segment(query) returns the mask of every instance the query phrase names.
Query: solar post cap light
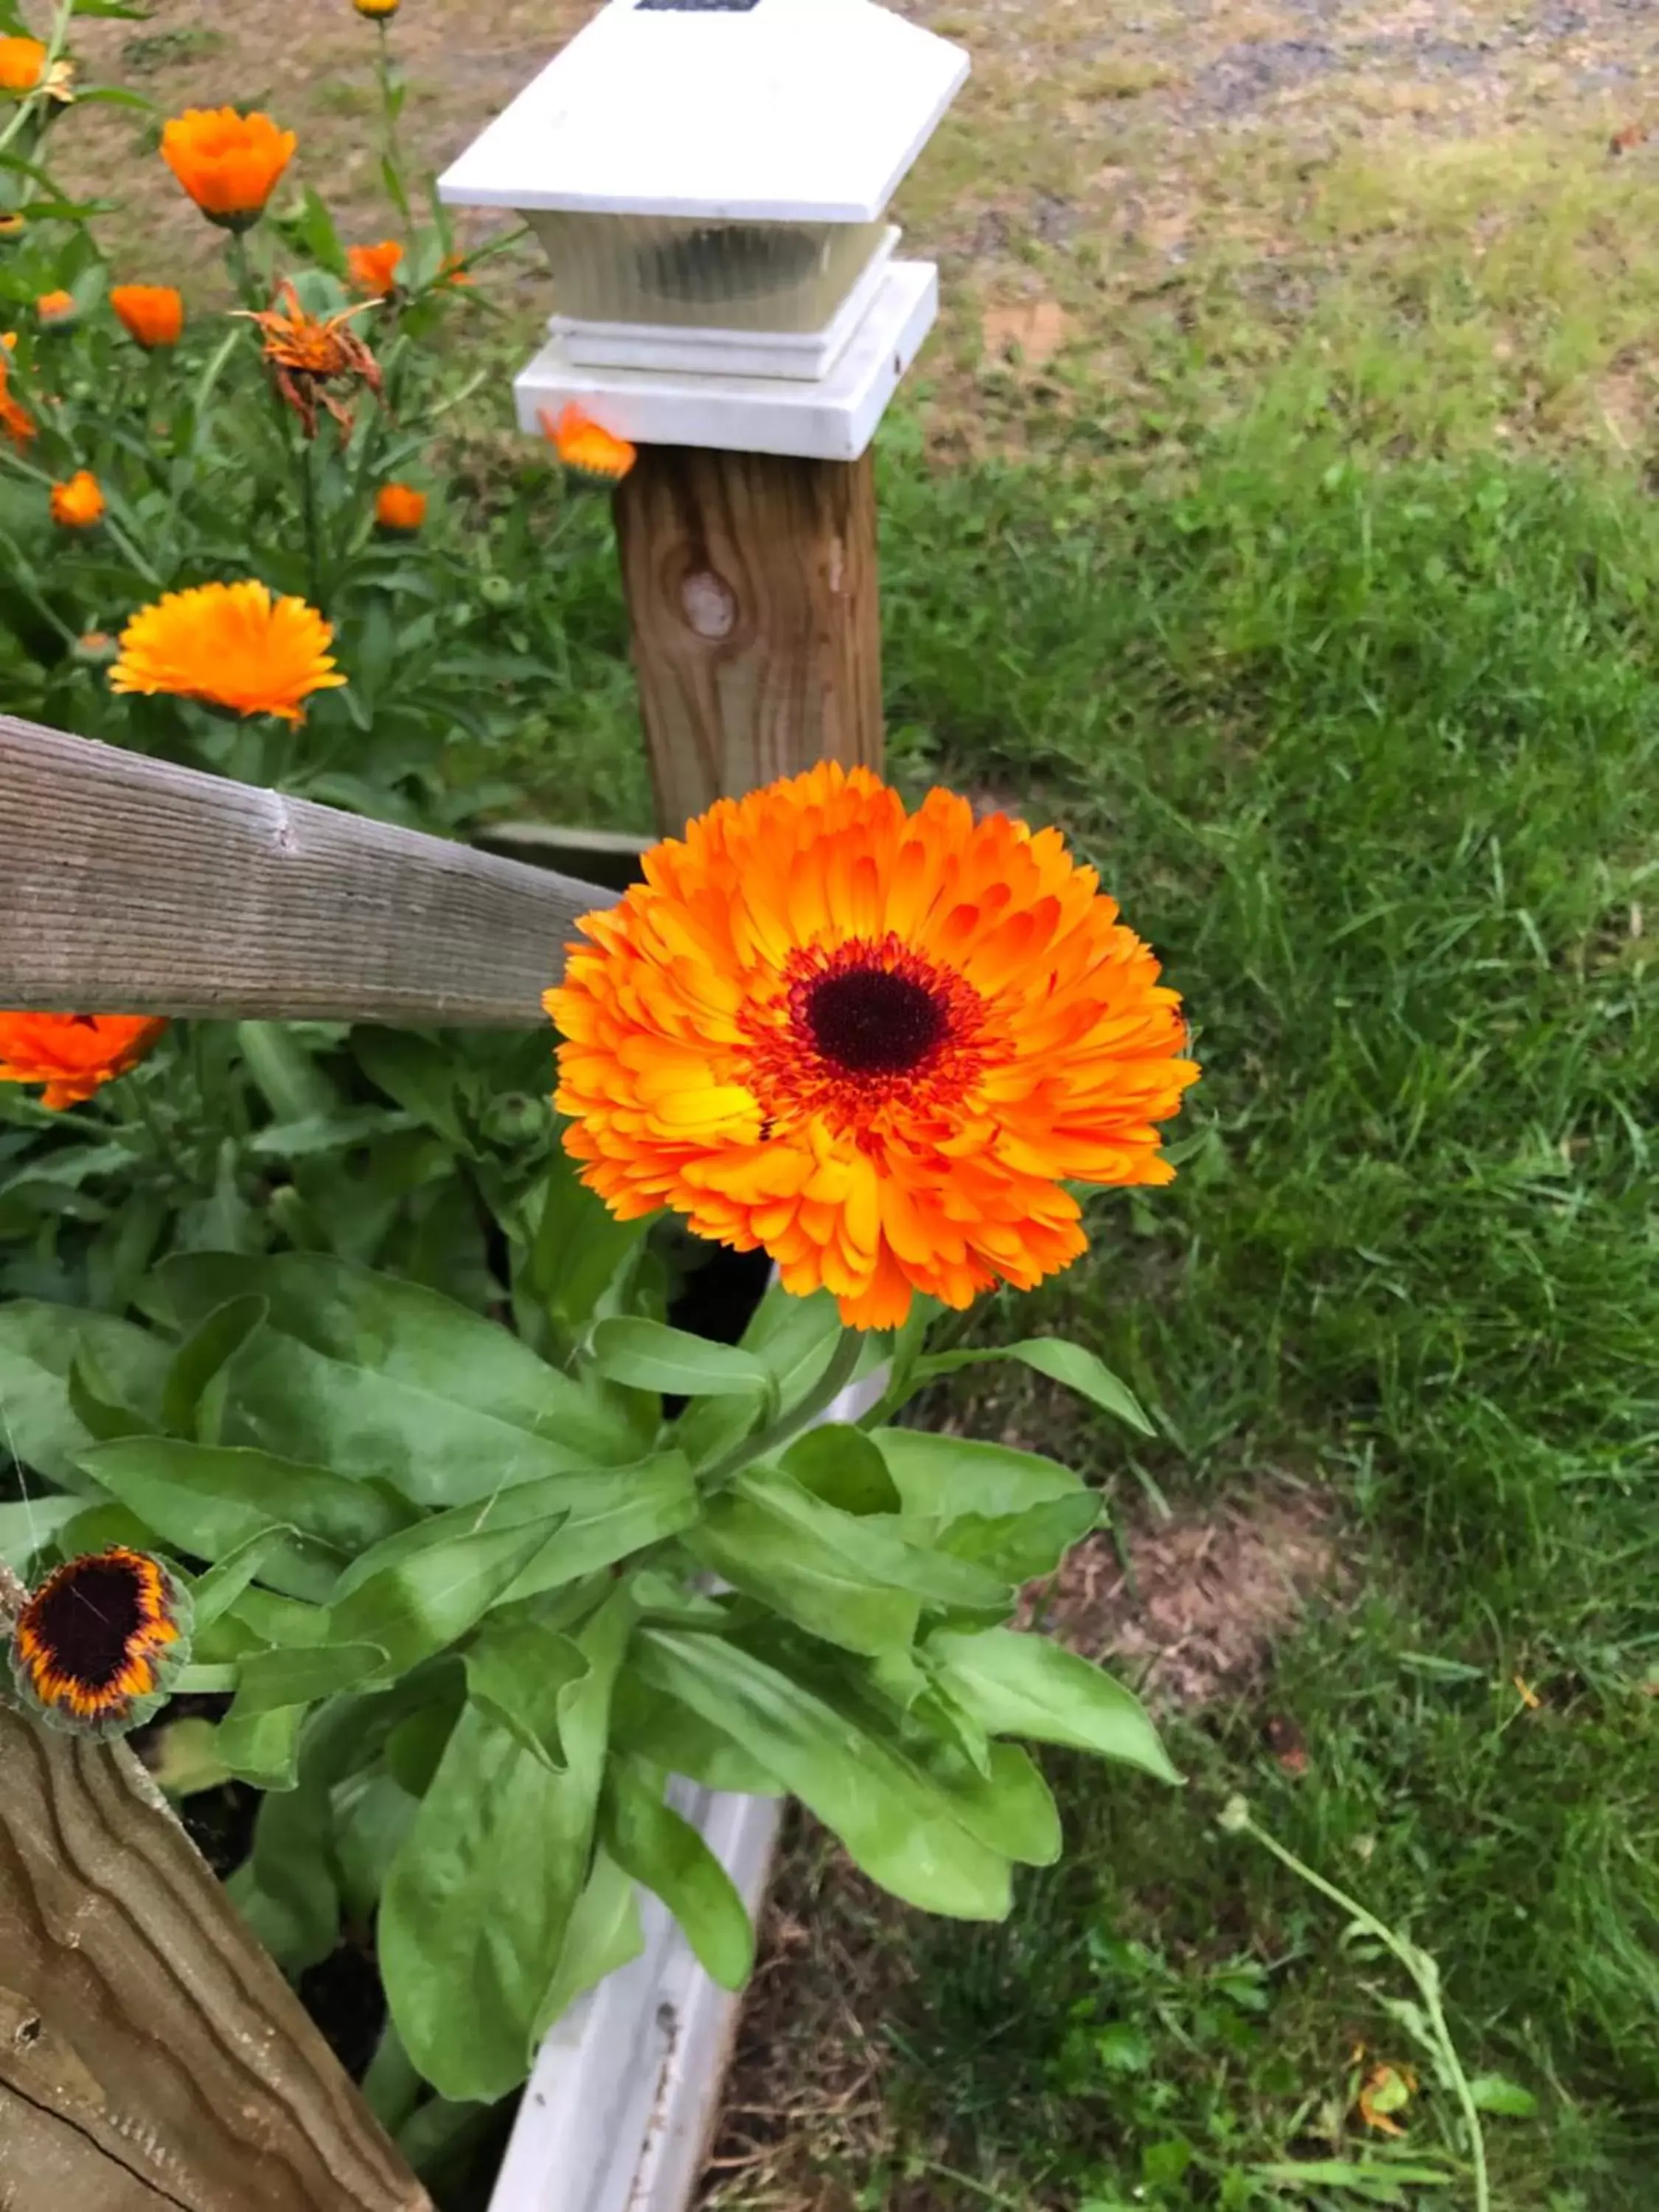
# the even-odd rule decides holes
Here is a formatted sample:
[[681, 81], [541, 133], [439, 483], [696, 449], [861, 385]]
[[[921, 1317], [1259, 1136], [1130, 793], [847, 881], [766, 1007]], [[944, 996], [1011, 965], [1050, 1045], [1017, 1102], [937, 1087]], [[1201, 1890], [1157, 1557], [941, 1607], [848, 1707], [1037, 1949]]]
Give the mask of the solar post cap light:
[[899, 232], [885, 218], [890, 199], [969, 72], [963, 51], [867, 0], [611, 0], [459, 158], [439, 182], [446, 203], [517, 210], [541, 239], [555, 275], [548, 343], [514, 382], [520, 422], [527, 431], [573, 401], [614, 434], [635, 441], [846, 461], [860, 457], [937, 312], [937, 270], [896, 256]]

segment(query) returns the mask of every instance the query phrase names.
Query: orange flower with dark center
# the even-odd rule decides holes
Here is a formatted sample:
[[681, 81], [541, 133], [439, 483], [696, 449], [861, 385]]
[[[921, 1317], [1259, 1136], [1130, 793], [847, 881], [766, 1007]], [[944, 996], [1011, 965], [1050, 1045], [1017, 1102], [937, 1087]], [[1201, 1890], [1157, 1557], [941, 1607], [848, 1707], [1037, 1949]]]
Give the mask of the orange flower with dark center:
[[48, 502], [52, 520], [62, 526], [75, 529], [92, 528], [101, 520], [106, 511], [106, 500], [97, 479], [91, 472], [83, 469], [75, 473], [67, 482], [52, 484]]
[[419, 531], [424, 520], [428, 504], [426, 495], [416, 488], [400, 483], [388, 483], [379, 489], [375, 501], [375, 520], [380, 529], [394, 534], [410, 534]]
[[15, 94], [24, 94], [36, 89], [40, 84], [45, 70], [47, 49], [43, 43], [29, 36], [12, 35], [0, 38], [0, 89]]
[[578, 475], [598, 482], [619, 482], [633, 466], [637, 457], [635, 446], [603, 428], [572, 403], [554, 420], [548, 410], [538, 411], [542, 430], [565, 466]]
[[18, 1012], [0, 1012], [0, 1081], [45, 1085], [41, 1103], [50, 1110], [61, 1110], [90, 1097], [103, 1085], [127, 1073], [149, 1051], [167, 1025], [164, 1019], [144, 1016]]
[[379, 295], [389, 294], [396, 287], [398, 268], [404, 257], [404, 247], [397, 240], [387, 239], [374, 244], [349, 246], [346, 257], [351, 278], [357, 289]]
[[36, 301], [36, 311], [43, 328], [49, 329], [65, 327], [76, 319], [76, 304], [72, 295], [68, 290], [54, 289], [39, 296]]
[[297, 596], [274, 599], [264, 582], [251, 580], [231, 584], [214, 583], [166, 595], [134, 615], [121, 635], [119, 655], [110, 673], [111, 689], [118, 693], [163, 694], [191, 698], [247, 716], [264, 713], [297, 725], [304, 720], [304, 702], [313, 692], [344, 684], [330, 653], [333, 631], [319, 612]]
[[269, 116], [258, 112], [245, 115], [228, 106], [215, 110], [191, 109], [166, 123], [161, 148], [165, 161], [187, 194], [210, 221], [232, 230], [244, 230], [258, 221], [297, 147], [295, 133], [280, 130]]
[[28, 1599], [14, 1626], [11, 1644], [13, 1680], [27, 1704], [46, 1721], [75, 1733], [96, 1735], [125, 1732], [153, 1715], [188, 1654], [191, 1607], [187, 1593], [156, 1559], [118, 1545], [70, 1560], [53, 1572]]
[[255, 323], [264, 336], [264, 354], [280, 398], [300, 416], [307, 439], [316, 434], [319, 401], [338, 423], [343, 438], [351, 427], [351, 412], [330, 387], [336, 383], [362, 383], [378, 398], [384, 396], [380, 366], [366, 344], [345, 325], [372, 301], [323, 319], [307, 314], [291, 283], [285, 281], [278, 295], [283, 305], [261, 312], [238, 311]]
[[185, 313], [181, 293], [173, 286], [128, 284], [112, 287], [108, 295], [111, 307], [131, 337], [147, 350], [168, 348], [177, 343], [182, 331]]
[[919, 1290], [960, 1309], [1000, 1279], [1027, 1289], [1085, 1249], [1079, 1205], [1065, 1183], [1161, 1184], [1172, 1179], [1158, 1133], [1195, 1077], [1177, 994], [1158, 982], [1159, 965], [1052, 829], [1036, 833], [1000, 814], [976, 823], [966, 800], [936, 789], [913, 816], [871, 771], [826, 763], [737, 801], [723, 800], [646, 857], [645, 877], [615, 908], [590, 915], [547, 1008], [562, 1033], [556, 1106], [573, 1119], [563, 1139], [588, 1183], [623, 1219], [671, 1206], [707, 1238], [773, 1255], [786, 1288], [802, 1296], [827, 1285], [850, 1327], [896, 1326]]

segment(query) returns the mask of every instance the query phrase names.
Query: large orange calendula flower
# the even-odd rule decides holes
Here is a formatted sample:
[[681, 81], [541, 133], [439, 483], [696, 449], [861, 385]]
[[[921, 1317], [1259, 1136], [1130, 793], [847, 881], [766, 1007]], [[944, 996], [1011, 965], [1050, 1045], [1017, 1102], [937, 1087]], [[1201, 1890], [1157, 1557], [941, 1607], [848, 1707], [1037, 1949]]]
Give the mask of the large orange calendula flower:
[[10, 1655], [14, 1683], [28, 1706], [48, 1723], [73, 1733], [96, 1735], [121, 1733], [141, 1723], [158, 1709], [188, 1655], [192, 1608], [187, 1592], [158, 1560], [118, 1545], [99, 1553], [79, 1556], [57, 1569], [28, 1599], [13, 1628]]
[[417, 489], [402, 483], [392, 482], [382, 485], [375, 494], [375, 520], [380, 528], [392, 534], [405, 535], [418, 532], [424, 522], [428, 504], [427, 496]]
[[539, 410], [538, 417], [544, 434], [565, 466], [578, 475], [596, 481], [617, 483], [632, 469], [638, 454], [633, 443], [605, 429], [573, 403], [565, 406], [556, 422], [548, 410]]
[[184, 301], [179, 289], [167, 285], [126, 284], [112, 287], [108, 295], [111, 307], [131, 337], [147, 350], [169, 348], [179, 342], [185, 319]]
[[0, 36], [0, 89], [15, 94], [32, 92], [40, 84], [46, 64], [47, 49], [42, 42], [27, 35]]
[[391, 292], [398, 282], [398, 269], [404, 258], [404, 246], [397, 240], [389, 239], [373, 244], [351, 246], [347, 250], [348, 268], [354, 285], [362, 291], [383, 295]]
[[101, 520], [106, 511], [106, 500], [96, 477], [82, 468], [65, 482], [52, 485], [48, 503], [52, 520], [62, 526], [75, 529], [92, 528]]
[[143, 1016], [18, 1012], [0, 1012], [0, 1081], [45, 1085], [41, 1102], [49, 1110], [62, 1110], [89, 1097], [104, 1085], [126, 1073], [149, 1052], [167, 1026], [162, 1018]]
[[264, 354], [280, 398], [299, 415], [307, 439], [315, 435], [319, 400], [339, 425], [343, 437], [351, 428], [351, 411], [330, 387], [337, 382], [362, 383], [379, 398], [384, 393], [380, 366], [364, 342], [345, 325], [372, 302], [322, 319], [306, 313], [292, 283], [285, 280], [278, 293], [279, 304], [262, 312], [237, 311], [256, 324], [264, 336]]
[[319, 612], [299, 597], [274, 598], [262, 580], [216, 583], [169, 593], [133, 615], [120, 636], [120, 653], [110, 672], [111, 688], [118, 693], [169, 694], [216, 705], [247, 716], [265, 713], [297, 725], [304, 719], [304, 701], [314, 691], [345, 684], [329, 652], [333, 631]]
[[1000, 814], [975, 823], [967, 800], [935, 789], [914, 815], [870, 770], [828, 763], [737, 800], [723, 800], [645, 858], [646, 882], [579, 925], [592, 944], [571, 949], [563, 983], [545, 1001], [562, 1033], [556, 1106], [574, 1119], [563, 1139], [589, 1186], [623, 1219], [672, 1206], [702, 1237], [771, 1254], [792, 1293], [829, 1287], [850, 1327], [896, 1326], [920, 1290], [959, 1309], [1000, 1279], [1028, 1288], [1085, 1249], [1078, 1203], [1063, 1183], [1158, 1184], [1172, 1179], [1158, 1131], [1195, 1077], [1176, 993], [1159, 984], [1158, 963], [1051, 829], [1036, 833]]
[[191, 109], [166, 123], [161, 143], [162, 156], [184, 190], [209, 219], [226, 228], [241, 231], [257, 222], [297, 147], [296, 134], [279, 129], [269, 116], [257, 112], [245, 115], [228, 106], [215, 110]]

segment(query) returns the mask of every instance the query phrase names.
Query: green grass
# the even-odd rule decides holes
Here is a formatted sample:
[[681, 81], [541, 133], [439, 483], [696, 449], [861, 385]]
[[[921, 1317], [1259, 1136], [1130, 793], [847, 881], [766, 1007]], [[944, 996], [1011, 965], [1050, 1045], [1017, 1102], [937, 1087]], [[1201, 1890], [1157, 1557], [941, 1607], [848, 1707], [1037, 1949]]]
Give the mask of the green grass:
[[[978, 1315], [985, 1335], [1069, 1328], [1118, 1362], [1158, 1413], [1161, 1439], [1134, 1461], [1104, 1427], [1069, 1436], [1122, 1504], [1248, 1497], [1263, 1472], [1285, 1467], [1329, 1491], [1341, 1529], [1342, 1586], [1281, 1650], [1262, 1695], [1175, 1725], [1191, 1787], [1180, 1797], [1066, 1768], [1066, 1868], [1030, 1882], [1005, 1929], [872, 1923], [867, 1940], [906, 1954], [904, 1985], [879, 2012], [885, 2126], [833, 2161], [856, 2203], [900, 2206], [1470, 2203], [1468, 2182], [1379, 2197], [1347, 2185], [1293, 2193], [1259, 2178], [1272, 2161], [1360, 2151], [1345, 2114], [1352, 2046], [1423, 2067], [1411, 2154], [1456, 2153], [1451, 2102], [1389, 2002], [1413, 1994], [1396, 1966], [1342, 1945], [1342, 1917], [1214, 1818], [1235, 1790], [1290, 1846], [1438, 1958], [1465, 2062], [1530, 2089], [1537, 2116], [1487, 2119], [1497, 2208], [1600, 2212], [1650, 2204], [1659, 2113], [1659, 1525], [1654, 1521], [1659, 1307], [1650, 1136], [1659, 1069], [1650, 927], [1659, 694], [1653, 663], [1659, 520], [1633, 486], [1489, 455], [1385, 467], [1302, 430], [1283, 390], [1192, 454], [1187, 492], [1172, 499], [1114, 475], [1006, 467], [933, 474], [899, 431], [882, 485], [889, 691], [899, 775], [1010, 790], [1071, 831], [1187, 996], [1206, 1072], [1188, 1125], [1202, 1139], [1171, 1193], [1096, 1200], [1091, 1256], [1044, 1293]], [[1293, 1714], [1309, 1740], [1310, 1772], [1290, 1779], [1261, 1744], [1268, 1711]], [[995, 1433], [999, 1402], [982, 1386], [965, 1407], [980, 1433]]]

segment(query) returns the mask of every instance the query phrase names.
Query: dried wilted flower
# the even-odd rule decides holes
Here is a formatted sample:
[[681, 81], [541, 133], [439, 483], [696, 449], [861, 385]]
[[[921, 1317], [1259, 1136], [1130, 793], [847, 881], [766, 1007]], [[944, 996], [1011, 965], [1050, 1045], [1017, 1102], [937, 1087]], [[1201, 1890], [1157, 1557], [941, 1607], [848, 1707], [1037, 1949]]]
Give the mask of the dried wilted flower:
[[285, 280], [278, 292], [279, 305], [260, 312], [238, 311], [258, 325], [264, 337], [264, 356], [270, 365], [277, 394], [301, 418], [307, 439], [316, 434], [318, 402], [322, 403], [345, 434], [351, 428], [351, 411], [329, 387], [334, 383], [362, 383], [378, 398], [384, 396], [380, 368], [366, 343], [345, 325], [373, 302], [367, 302], [326, 319], [313, 318], [303, 310], [293, 284]]

